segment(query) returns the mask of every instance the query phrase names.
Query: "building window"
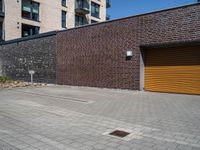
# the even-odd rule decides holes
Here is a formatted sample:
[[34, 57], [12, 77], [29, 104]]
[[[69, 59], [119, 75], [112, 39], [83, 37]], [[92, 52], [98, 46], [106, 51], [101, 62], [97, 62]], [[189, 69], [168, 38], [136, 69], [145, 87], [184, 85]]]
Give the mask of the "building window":
[[27, 19], [36, 20], [34, 21], [39, 21], [39, 3], [28, 0], [23, 0], [22, 3], [22, 17]]
[[62, 6], [66, 6], [66, 0], [61, 0]]
[[22, 37], [25, 37], [33, 35], [39, 34], [39, 27], [35, 26], [28, 25], [24, 24], [22, 24]]
[[100, 5], [93, 2], [91, 2], [91, 16], [99, 18], [100, 14]]
[[86, 0], [76, 0], [76, 8], [78, 8], [89, 9], [89, 5]]
[[3, 37], [3, 22], [0, 22], [0, 40], [1, 42], [4, 38]]
[[62, 28], [66, 28], [66, 11], [62, 11]]
[[0, 12], [3, 12], [3, 0], [0, 0]]
[[97, 23], [98, 23], [98, 21], [92, 20], [91, 21], [92, 24]]
[[87, 24], [87, 23], [84, 18], [83, 16], [75, 15], [75, 26], [81, 26]]

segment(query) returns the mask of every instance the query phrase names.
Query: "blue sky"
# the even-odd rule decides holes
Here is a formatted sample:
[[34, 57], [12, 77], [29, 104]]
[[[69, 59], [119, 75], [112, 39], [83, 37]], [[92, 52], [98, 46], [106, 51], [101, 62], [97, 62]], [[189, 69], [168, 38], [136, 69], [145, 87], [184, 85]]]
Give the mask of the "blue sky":
[[110, 0], [111, 4], [111, 8], [109, 8], [107, 12], [111, 17], [111, 19], [124, 18], [122, 17], [130, 16], [134, 15], [141, 14], [158, 10], [166, 9], [167, 8], [171, 8], [188, 4], [191, 4], [197, 2], [197, 0]]

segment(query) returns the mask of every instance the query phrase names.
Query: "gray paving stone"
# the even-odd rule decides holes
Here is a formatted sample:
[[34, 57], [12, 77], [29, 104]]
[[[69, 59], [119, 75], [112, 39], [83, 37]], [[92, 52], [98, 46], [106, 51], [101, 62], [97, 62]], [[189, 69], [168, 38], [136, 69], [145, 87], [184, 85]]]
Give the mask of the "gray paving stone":
[[39, 150], [39, 149], [34, 147], [29, 146], [29, 147], [24, 148], [21, 150]]
[[[138, 92], [123, 90], [114, 90], [91, 88], [60, 86], [53, 86], [41, 88], [26, 88], [0, 91], [0, 150], [46, 150], [44, 149], [53, 150], [117, 150], [146, 150], [200, 150], [200, 100], [199, 96], [171, 94], [143, 92]], [[118, 138], [110, 136], [106, 133], [117, 129], [129, 130], [131, 136], [127, 138]], [[41, 97], [37, 95], [44, 93], [58, 98]], [[74, 101], [68, 98], [79, 99], [85, 102]], [[92, 100], [92, 104], [87, 102]], [[61, 99], [58, 97], [64, 97]]]

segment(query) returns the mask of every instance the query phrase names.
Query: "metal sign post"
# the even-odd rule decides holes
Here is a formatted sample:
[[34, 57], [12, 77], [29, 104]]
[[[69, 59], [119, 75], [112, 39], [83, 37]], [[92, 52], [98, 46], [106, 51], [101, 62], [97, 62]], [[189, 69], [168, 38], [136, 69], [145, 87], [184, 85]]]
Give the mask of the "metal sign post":
[[35, 73], [35, 71], [33, 70], [29, 70], [29, 74], [31, 75], [31, 84], [33, 84], [33, 76]]

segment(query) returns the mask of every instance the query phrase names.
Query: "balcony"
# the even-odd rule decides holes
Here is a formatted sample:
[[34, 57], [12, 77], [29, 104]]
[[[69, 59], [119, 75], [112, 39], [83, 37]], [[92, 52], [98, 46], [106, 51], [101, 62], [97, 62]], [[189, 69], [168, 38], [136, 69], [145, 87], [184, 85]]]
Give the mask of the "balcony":
[[106, 0], [106, 7], [109, 8], [111, 7], [110, 0]]
[[1, 29], [0, 31], [0, 42], [4, 41], [3, 35], [3, 31]]
[[1, 11], [0, 12], [0, 17], [4, 17], [5, 15], [5, 13]]
[[76, 2], [75, 11], [78, 15], [79, 14], [85, 15], [90, 13], [89, 8], [89, 4], [87, 0], [77, 0]]
[[75, 15], [75, 26], [77, 27], [81, 26], [86, 25], [89, 23], [86, 17], [84, 16]]
[[0, 0], [0, 17], [4, 17], [5, 16], [4, 9], [4, 5], [3, 0]]
[[109, 16], [107, 13], [106, 18], [107, 21], [110, 20], [110, 14]]
[[83, 26], [88, 24], [88, 22], [82, 22], [84, 23], [80, 22], [75, 22], [75, 27], [78, 27]]
[[0, 22], [0, 42], [4, 41], [4, 35], [3, 32], [4, 34], [3, 29], [3, 22]]

